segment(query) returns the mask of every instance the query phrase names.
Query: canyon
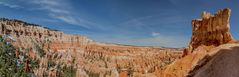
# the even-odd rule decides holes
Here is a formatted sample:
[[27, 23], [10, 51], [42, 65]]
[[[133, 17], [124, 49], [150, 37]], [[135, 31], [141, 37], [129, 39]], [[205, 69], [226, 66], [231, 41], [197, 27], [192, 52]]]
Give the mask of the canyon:
[[[192, 20], [192, 36], [190, 42], [186, 48], [165, 48], [157, 47], [135, 46], [122, 45], [116, 44], [112, 44], [96, 42], [84, 36], [78, 35], [65, 34], [64, 32], [47, 28], [42, 26], [25, 22], [20, 20], [1, 18], [0, 21], [0, 31], [2, 36], [6, 36], [11, 39], [11, 43], [19, 52], [23, 52], [27, 51], [27, 55], [36, 60], [39, 60], [40, 67], [33, 70], [34, 74], [38, 77], [42, 77], [46, 75], [52, 77], [59, 77], [59, 73], [57, 65], [63, 66], [71, 66], [75, 69], [76, 77], [238, 77], [238, 73], [239, 69], [236, 69], [239, 61], [238, 52], [238, 42], [234, 39], [230, 33], [230, 27], [229, 22], [231, 11], [228, 7], [227, 9], [220, 10], [215, 14], [213, 15], [207, 12], [203, 12], [200, 19]], [[56, 65], [50, 66], [49, 68], [49, 62], [54, 62]]]
[[[4, 19], [4, 18], [0, 20], [0, 31], [2, 35], [6, 35], [12, 38], [13, 42], [10, 42], [21, 52], [28, 51], [28, 55], [32, 58], [39, 60], [40, 68], [33, 70], [35, 74], [40, 77], [47, 75], [51, 77], [57, 77], [57, 66], [52, 67], [48, 67], [48, 63], [52, 61], [56, 62], [56, 64], [62, 64], [69, 66], [73, 66], [76, 70], [76, 77], [90, 77], [94, 76], [105, 77], [113, 77], [118, 76], [122, 77], [133, 76], [155, 76], [154, 73], [157, 70], [162, 70], [166, 66], [175, 60], [180, 58], [182, 49], [170, 48], [150, 47], [130, 46], [114, 44], [110, 44], [95, 42], [88, 38], [83, 36], [66, 34], [60, 31], [42, 27], [39, 25], [27, 23], [23, 21], [11, 19]], [[42, 55], [43, 52], [46, 55]]]

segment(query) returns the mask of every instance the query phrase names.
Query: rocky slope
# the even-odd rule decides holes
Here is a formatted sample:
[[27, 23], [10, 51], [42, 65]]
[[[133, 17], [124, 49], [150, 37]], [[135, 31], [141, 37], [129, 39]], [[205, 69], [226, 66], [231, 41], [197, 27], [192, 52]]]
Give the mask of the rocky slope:
[[[185, 49], [183, 54], [183, 58], [180, 59], [174, 62], [168, 66], [166, 68], [163, 72], [159, 72], [157, 76], [164, 77], [237, 77], [236, 73], [234, 72], [239, 70], [238, 69], [234, 69], [233, 66], [234, 65], [238, 63], [232, 61], [236, 61], [239, 59], [239, 58], [234, 55], [236, 55], [237, 47], [239, 44], [234, 40], [229, 31], [229, 19], [231, 10], [227, 8], [223, 10], [219, 10], [215, 15], [211, 15], [210, 13], [204, 12], [202, 14], [202, 19], [193, 20], [192, 23], [192, 36], [191, 41], [189, 44], [188, 48]], [[227, 44], [229, 43], [236, 43], [234, 44]], [[230, 60], [231, 58], [232, 60], [231, 62]], [[227, 72], [222, 72], [225, 71]]]
[[238, 65], [237, 65], [239, 61], [239, 44], [226, 44], [212, 49], [207, 55], [207, 57], [205, 57], [200, 61], [198, 62], [202, 64], [198, 64], [194, 69], [190, 71], [187, 77], [238, 77], [239, 75], [238, 73], [239, 69]]
[[160, 48], [150, 47], [125, 46], [122, 45], [108, 44], [94, 42], [86, 37], [78, 35], [72, 35], [66, 34], [60, 31], [50, 29], [42, 27], [38, 25], [28, 23], [18, 20], [14, 20], [2, 18], [0, 21], [0, 29], [1, 35], [7, 36], [12, 39], [13, 42], [11, 42], [17, 49], [20, 52], [24, 52], [34, 59], [39, 60], [40, 68], [33, 70], [35, 74], [40, 77], [47, 75], [53, 77], [58, 77], [59, 75], [58, 67], [56, 65], [51, 66], [52, 63], [61, 64], [68, 66], [73, 66], [76, 71], [76, 77], [90, 77], [94, 76], [98, 77], [114, 77], [121, 76], [119, 77], [131, 76], [135, 77], [138, 76], [142, 77], [143, 76], [147, 76], [153, 77], [156, 70], [161, 70], [165, 68], [169, 64], [181, 56], [181, 49]]

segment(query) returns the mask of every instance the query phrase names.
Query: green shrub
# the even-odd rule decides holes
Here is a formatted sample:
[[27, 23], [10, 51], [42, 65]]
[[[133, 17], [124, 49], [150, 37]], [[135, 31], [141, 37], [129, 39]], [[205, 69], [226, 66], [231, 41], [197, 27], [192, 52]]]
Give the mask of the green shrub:
[[27, 55], [23, 55], [24, 57], [24, 61], [22, 62], [25, 62], [27, 60], [29, 61], [29, 65], [31, 65], [30, 70], [31, 71], [25, 71], [24, 67], [24, 63], [19, 63], [18, 61], [21, 60], [16, 56], [15, 52], [16, 50], [11, 44], [7, 44], [4, 40], [0, 42], [0, 73], [1, 77], [29, 77], [31, 73], [31, 72], [35, 67], [36, 69], [38, 65], [38, 61], [33, 60], [26, 56]]
[[45, 53], [46, 54], [43, 48], [37, 44], [35, 42], [34, 44], [34, 48], [35, 48], [37, 52], [40, 57], [44, 57]]

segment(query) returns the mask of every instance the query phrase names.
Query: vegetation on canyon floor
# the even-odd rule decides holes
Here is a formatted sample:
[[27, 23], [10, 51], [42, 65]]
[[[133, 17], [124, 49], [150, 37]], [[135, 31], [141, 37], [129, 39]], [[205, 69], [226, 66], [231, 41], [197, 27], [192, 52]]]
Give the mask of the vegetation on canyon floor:
[[[4, 77], [36, 77], [35, 73], [34, 75], [34, 70], [41, 68], [45, 68], [44, 67], [40, 67], [39, 63], [40, 59], [35, 58], [31, 58], [29, 55], [29, 53], [30, 49], [18, 48], [16, 48], [5, 38], [1, 36], [0, 37], [0, 75]], [[50, 70], [50, 68], [57, 67], [58, 75], [57, 77], [75, 77], [76, 73], [76, 69], [71, 65], [72, 66], [66, 66], [66, 65], [62, 63], [58, 63], [58, 64], [54, 61], [53, 60], [49, 60], [47, 63], [47, 69]], [[36, 44], [34, 47], [37, 51], [37, 52], [40, 57], [44, 57], [46, 54], [46, 53], [42, 47]], [[45, 72], [43, 76], [46, 77], [50, 76]]]
[[[16, 56], [19, 54], [17, 53], [16, 54], [16, 49], [10, 44], [1, 38], [0, 39], [1, 39], [0, 46], [0, 75], [4, 77], [24, 77], [29, 76], [33, 74], [33, 69], [39, 67], [38, 63], [37, 62], [39, 61], [35, 60], [34, 60], [30, 58], [22, 52], [22, 53], [18, 53], [21, 54], [21, 56], [20, 57]], [[24, 65], [26, 64], [23, 63], [28, 63], [32, 66], [29, 67]], [[29, 68], [31, 69], [26, 69]]]

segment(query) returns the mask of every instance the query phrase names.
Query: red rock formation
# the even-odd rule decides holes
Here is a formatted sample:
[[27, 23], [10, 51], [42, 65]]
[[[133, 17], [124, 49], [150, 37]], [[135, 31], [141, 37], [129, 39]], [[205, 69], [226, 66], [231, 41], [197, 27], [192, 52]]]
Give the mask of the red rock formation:
[[[83, 36], [78, 35], [74, 35], [64, 34], [63, 32], [42, 27], [38, 25], [28, 23], [18, 20], [1, 19], [0, 22], [0, 30], [1, 34], [8, 34], [12, 36], [16, 40], [15, 44], [20, 48], [22, 47], [24, 48], [28, 48], [32, 47], [32, 46], [34, 42], [39, 43], [43, 43], [49, 41], [54, 42], [50, 44], [51, 49], [56, 48], [56, 49], [60, 49], [62, 48], [66, 49], [68, 47], [80, 47], [84, 48], [88, 42], [92, 41], [91, 40]], [[59, 46], [54, 46], [54, 45], [58, 45]], [[62, 46], [63, 44], [64, 46]], [[65, 48], [63, 47], [67, 47]]]
[[186, 54], [191, 53], [192, 51], [198, 47], [203, 45], [208, 46], [219, 46], [219, 45], [228, 43], [234, 41], [234, 40], [230, 33], [229, 28], [229, 21], [231, 10], [227, 8], [228, 9], [220, 10], [216, 13], [217, 14], [211, 15], [211, 14], [207, 12], [203, 12], [201, 16], [201, 19], [192, 20], [192, 37], [189, 45], [187, 50], [184, 51], [189, 51], [184, 53]]
[[[40, 68], [33, 71], [37, 76], [42, 77], [44, 72], [46, 72], [52, 76], [56, 76], [56, 67], [48, 67], [48, 62], [53, 61], [57, 63], [63, 63], [68, 66], [73, 65], [77, 70], [77, 77], [86, 77], [91, 74], [103, 76], [114, 77], [119, 75], [121, 68], [131, 72], [130, 74], [134, 76], [142, 76], [147, 73], [147, 75], [153, 74], [156, 70], [160, 70], [175, 60], [179, 58], [181, 54], [180, 49], [172, 49], [162, 48], [148, 47], [126, 46], [122, 45], [108, 44], [94, 42], [84, 36], [64, 34], [63, 32], [55, 30], [51, 30], [46, 28], [41, 27], [38, 25], [31, 24], [21, 21], [17, 20], [1, 19], [0, 22], [0, 32], [3, 34], [8, 34], [16, 40], [13, 45], [21, 50], [25, 50], [30, 49], [29, 53], [30, 57], [35, 58], [40, 60]], [[40, 52], [39, 51], [39, 47], [45, 51], [46, 55], [42, 57], [39, 56]], [[35, 46], [39, 46], [38, 48]]]
[[[225, 57], [227, 56], [223, 56], [215, 55], [217, 57], [219, 57], [214, 59], [211, 58], [214, 57], [214, 53], [215, 54], [219, 53], [218, 54], [222, 55], [221, 52], [226, 52], [223, 50], [220, 52], [221, 49], [229, 49], [229, 47], [234, 47], [238, 45], [231, 45], [226, 43], [234, 43], [235, 41], [231, 35], [229, 31], [229, 19], [231, 10], [227, 8], [228, 9], [221, 10], [214, 15], [209, 14], [211, 13], [203, 12], [202, 15], [202, 19], [193, 20], [192, 23], [192, 28], [193, 28], [192, 32], [192, 36], [191, 40], [187, 49], [185, 49], [183, 55], [184, 57], [167, 66], [165, 70], [162, 71], [164, 72], [159, 72], [158, 76], [163, 77], [195, 77], [218, 77], [233, 76], [228, 72], [224, 73], [227, 75], [219, 74], [223, 72], [221, 70], [213, 70], [218, 68], [223, 69], [223, 67], [220, 62], [219, 64], [215, 62], [215, 60], [220, 60], [218, 59], [219, 58]], [[222, 62], [229, 63], [231, 63], [231, 61], [222, 60]], [[222, 64], [225, 66], [230, 67], [231, 64]], [[215, 66], [211, 63], [213, 62], [217, 64], [214, 64], [219, 67], [214, 67]], [[232, 71], [228, 67], [227, 70]], [[230, 59], [237, 59], [237, 57], [233, 58]], [[233, 74], [237, 74], [234, 72], [230, 73]], [[232, 75], [235, 76], [239, 76], [237, 75]], [[231, 57], [227, 57], [228, 59], [229, 58]], [[212, 67], [213, 66], [213, 68], [209, 68]], [[220, 71], [222, 72], [218, 72], [218, 71]]]

